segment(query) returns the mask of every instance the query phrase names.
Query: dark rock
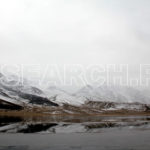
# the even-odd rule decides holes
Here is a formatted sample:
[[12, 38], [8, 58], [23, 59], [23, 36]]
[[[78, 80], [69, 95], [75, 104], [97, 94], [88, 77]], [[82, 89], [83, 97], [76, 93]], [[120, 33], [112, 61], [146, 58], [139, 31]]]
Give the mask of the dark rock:
[[21, 98], [29, 100], [29, 103], [41, 105], [56, 106], [60, 106], [56, 103], [52, 102], [48, 99], [47, 98], [35, 95], [24, 93], [20, 93], [22, 92], [18, 93], [18, 94]]

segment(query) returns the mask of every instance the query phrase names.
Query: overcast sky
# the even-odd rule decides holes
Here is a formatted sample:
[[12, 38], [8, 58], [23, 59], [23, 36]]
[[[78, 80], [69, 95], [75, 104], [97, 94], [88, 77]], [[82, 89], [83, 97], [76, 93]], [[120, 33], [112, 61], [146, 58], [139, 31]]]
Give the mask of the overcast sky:
[[[86, 66], [92, 64], [126, 64], [133, 65], [130, 70], [139, 78], [139, 68], [133, 67], [135, 65], [142, 64], [150, 64], [150, 0], [0, 0], [0, 65], [7, 64], [38, 64], [42, 65], [53, 64], [59, 65], [70, 64], [78, 64]], [[55, 77], [57, 81], [59, 77], [54, 73], [52, 80], [53, 81]], [[85, 73], [88, 75], [92, 72], [89, 70]], [[79, 73], [74, 74], [76, 78]], [[61, 75], [65, 75], [62, 70]], [[37, 67], [32, 69], [36, 71]], [[33, 74], [33, 79], [36, 77]], [[69, 75], [66, 75], [68, 80]], [[106, 71], [104, 74], [106, 78]], [[135, 70], [138, 69], [135, 74]], [[82, 83], [81, 79], [79, 82]], [[41, 76], [39, 76], [40, 80]]]
[[0, 0], [0, 65], [5, 63], [10, 64], [15, 63], [19, 64], [23, 63], [24, 64], [53, 64], [103, 64], [118, 63], [116, 64], [124, 63], [133, 64], [146, 63], [150, 63], [150, 0]]

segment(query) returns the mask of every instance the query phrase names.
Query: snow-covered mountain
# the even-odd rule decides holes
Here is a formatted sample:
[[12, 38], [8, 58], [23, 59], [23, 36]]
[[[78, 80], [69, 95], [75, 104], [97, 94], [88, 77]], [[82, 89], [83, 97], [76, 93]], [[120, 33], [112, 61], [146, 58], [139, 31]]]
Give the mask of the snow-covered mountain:
[[52, 86], [48, 87], [48, 88], [44, 90], [44, 92], [48, 98], [52, 101], [57, 103], [60, 104], [60, 105], [65, 103], [75, 105], [80, 105], [84, 103], [84, 99], [83, 101], [82, 97], [78, 97], [78, 98], [75, 96], [69, 93], [68, 93], [65, 91], [55, 86]]
[[135, 88], [130, 87], [112, 86], [101, 86], [96, 88], [89, 85], [88, 85], [82, 88], [74, 94], [77, 98], [78, 97], [82, 98], [81, 97], [85, 100], [96, 101], [102, 101], [119, 102], [127, 102], [129, 103], [136, 102], [149, 104], [150, 102], [150, 96], [148, 91], [143, 90]]
[[106, 85], [98, 87], [93, 87], [89, 85], [86, 86], [82, 88], [75, 93], [71, 94], [64, 90], [58, 87], [54, 86], [50, 86], [46, 88], [41, 88], [32, 84], [32, 82], [30, 82], [26, 79], [24, 79], [23, 85], [20, 81], [19, 82], [17, 77], [13, 76], [9, 77], [0, 73], [0, 100], [1, 100], [23, 106], [26, 105], [41, 105], [56, 106], [60, 105], [61, 106], [64, 104], [68, 104], [73, 105], [80, 106], [86, 102], [89, 101], [111, 102], [124, 103], [133, 103], [138, 102], [144, 104], [150, 104], [150, 93], [148, 89], [141, 89], [129, 87], [113, 86], [106, 86]]
[[0, 100], [3, 101], [14, 104], [18, 105], [23, 106], [27, 105], [30, 106], [34, 104], [40, 105], [44, 105], [57, 106], [58, 104], [51, 102], [46, 96], [43, 91], [38, 88], [31, 85], [29, 84], [31, 83], [26, 82], [23, 84], [17, 80], [19, 79], [15, 77], [8, 77], [4, 75], [1, 74], [0, 81]]

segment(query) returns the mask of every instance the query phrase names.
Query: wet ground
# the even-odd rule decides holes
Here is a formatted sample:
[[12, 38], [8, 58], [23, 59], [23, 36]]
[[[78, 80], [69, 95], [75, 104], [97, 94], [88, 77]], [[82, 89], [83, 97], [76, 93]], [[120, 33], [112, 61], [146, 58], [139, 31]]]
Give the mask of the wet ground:
[[115, 117], [85, 116], [64, 116], [66, 117], [58, 116], [54, 116], [48, 117], [30, 117], [26, 118], [20, 117], [0, 117], [0, 150], [30, 150], [34, 149], [39, 150], [57, 150], [61, 149], [66, 150], [74, 150], [78, 149], [89, 150], [137, 150], [149, 150], [150, 144], [149, 140], [150, 138], [150, 117], [146, 116]]

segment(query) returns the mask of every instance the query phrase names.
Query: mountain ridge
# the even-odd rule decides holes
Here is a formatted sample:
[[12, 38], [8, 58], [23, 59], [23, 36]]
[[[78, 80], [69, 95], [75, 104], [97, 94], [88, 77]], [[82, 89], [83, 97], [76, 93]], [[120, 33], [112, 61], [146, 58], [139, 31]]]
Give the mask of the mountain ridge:
[[[127, 103], [129, 107], [130, 104], [133, 104], [135, 106], [135, 103], [140, 103], [142, 107], [145, 104], [150, 104], [150, 95], [148, 91], [146, 91], [130, 87], [113, 86], [109, 86], [103, 85], [105, 86], [94, 87], [90, 85], [85, 86], [80, 89], [76, 92], [71, 94], [64, 90], [56, 86], [48, 86], [47, 88], [43, 89], [31, 84], [26, 78], [25, 81], [27, 81], [23, 85], [15, 79], [11, 80], [8, 81], [6, 76], [2, 74], [2, 76], [0, 76], [0, 99], [4, 101], [16, 104], [16, 105], [33, 107], [36, 106], [42, 107], [45, 106], [56, 107], [60, 106], [60, 107], [66, 104], [79, 107], [83, 105], [87, 105], [88, 102], [94, 102], [96, 103], [92, 105], [98, 104], [105, 103], [109, 104], [114, 102], [117, 107], [115, 108], [111, 107], [106, 109], [114, 109], [119, 108], [119, 104], [121, 109], [123, 109], [122, 105], [126, 108]], [[139, 105], [136, 105], [137, 109]], [[19, 84], [14, 84], [14, 83], [18, 83]], [[89, 105], [89, 107], [93, 107], [91, 106]]]

